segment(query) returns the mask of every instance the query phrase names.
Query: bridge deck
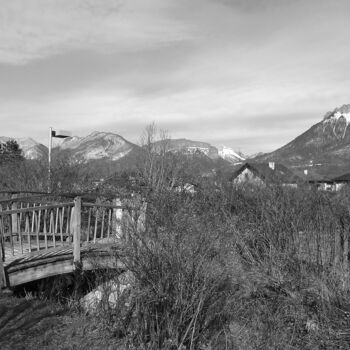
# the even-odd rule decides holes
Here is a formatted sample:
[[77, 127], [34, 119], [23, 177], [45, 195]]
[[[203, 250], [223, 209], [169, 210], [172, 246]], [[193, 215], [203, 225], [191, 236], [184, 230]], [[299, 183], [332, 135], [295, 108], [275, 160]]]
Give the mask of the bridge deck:
[[[30, 253], [29, 248], [23, 248], [23, 254], [19, 244], [5, 244], [5, 253], [6, 259], [4, 263], [4, 267], [8, 278], [8, 285], [12, 287], [26, 282], [60, 274], [73, 272], [74, 268], [73, 258], [74, 252], [74, 246], [70, 243], [65, 243], [55, 247], [45, 248], [43, 242], [40, 242], [40, 250], [35, 250], [37, 246], [33, 243], [31, 246], [32, 251]], [[81, 260], [84, 270], [89, 270], [94, 269], [99, 266], [105, 268], [109, 267], [114, 268], [122, 268], [121, 264], [116, 259], [113, 253], [118, 249], [118, 245], [114, 242], [103, 241], [100, 243], [95, 243], [83, 244], [81, 247]]]
[[[19, 260], [27, 259], [30, 257], [40, 256], [45, 253], [49, 251], [45, 249], [45, 241], [40, 239], [39, 244], [39, 248], [38, 250], [37, 240], [33, 239], [30, 244], [26, 242], [25, 244], [21, 246], [20, 243], [15, 241], [11, 246], [11, 242], [4, 242], [5, 257], [6, 257], [4, 264], [5, 267], [13, 263], [14, 261]], [[68, 243], [56, 242], [55, 248], [52, 243], [48, 245], [50, 251], [55, 250], [59, 251], [62, 247], [69, 247]]]

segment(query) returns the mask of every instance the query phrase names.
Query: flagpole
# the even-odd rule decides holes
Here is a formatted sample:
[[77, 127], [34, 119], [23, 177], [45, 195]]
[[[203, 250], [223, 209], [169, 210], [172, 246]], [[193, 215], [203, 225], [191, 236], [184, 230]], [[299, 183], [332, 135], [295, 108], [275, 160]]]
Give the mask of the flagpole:
[[49, 130], [49, 140], [48, 157], [48, 193], [51, 193], [51, 159], [52, 141], [52, 127], [50, 127]]
[[71, 134], [69, 131], [59, 130], [54, 130], [54, 132], [51, 126], [49, 129], [49, 138], [48, 157], [48, 193], [51, 193], [52, 189], [52, 179], [51, 162], [52, 142], [52, 137], [61, 138], [66, 138], [71, 136]]

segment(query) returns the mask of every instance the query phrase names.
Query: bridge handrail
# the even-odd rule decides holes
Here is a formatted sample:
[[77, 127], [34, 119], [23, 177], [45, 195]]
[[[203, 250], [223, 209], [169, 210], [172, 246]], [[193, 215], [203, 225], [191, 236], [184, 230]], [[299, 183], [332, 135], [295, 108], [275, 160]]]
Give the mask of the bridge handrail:
[[5, 216], [5, 215], [21, 213], [26, 212], [30, 212], [40, 210], [51, 209], [65, 207], [72, 207], [74, 206], [74, 202], [65, 202], [67, 203], [54, 204], [46, 205], [42, 205], [29, 207], [16, 209], [6, 210], [0, 211], [0, 216]]
[[[137, 229], [145, 221], [139, 220], [140, 216], [139, 209], [145, 219], [145, 209], [131, 204], [121, 204], [120, 199], [115, 199], [114, 204], [85, 202], [79, 195], [74, 201], [59, 203], [34, 205], [25, 207], [2, 210], [0, 205], [0, 288], [6, 284], [5, 278], [5, 264], [15, 258], [15, 252], [23, 255], [24, 251], [31, 253], [33, 251], [47, 251], [51, 248], [59, 248], [63, 246], [69, 246], [73, 248], [73, 262], [78, 264], [81, 260], [80, 253], [81, 246], [87, 243], [104, 243], [111, 242], [116, 239], [128, 239], [129, 230]], [[9, 256], [10, 260], [5, 259]]]
[[82, 202], [82, 206], [85, 207], [100, 207], [114, 209], [126, 209], [127, 207], [128, 206], [114, 205], [98, 203], [94, 203]]

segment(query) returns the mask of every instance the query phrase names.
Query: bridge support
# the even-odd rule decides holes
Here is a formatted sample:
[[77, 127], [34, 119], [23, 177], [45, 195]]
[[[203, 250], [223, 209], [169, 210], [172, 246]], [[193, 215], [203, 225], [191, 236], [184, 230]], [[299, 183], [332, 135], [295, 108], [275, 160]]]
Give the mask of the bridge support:
[[72, 226], [73, 232], [73, 260], [74, 264], [79, 264], [81, 261], [80, 251], [81, 233], [81, 197], [76, 197], [74, 200], [74, 205], [73, 222]]
[[2, 235], [3, 233], [1, 230], [0, 235], [0, 290], [5, 287], [6, 287], [6, 278], [4, 264], [4, 252], [3, 239]]
[[5, 271], [3, 262], [2, 249], [1, 244], [0, 246], [0, 291], [3, 287], [4, 288], [7, 286], [6, 279]]

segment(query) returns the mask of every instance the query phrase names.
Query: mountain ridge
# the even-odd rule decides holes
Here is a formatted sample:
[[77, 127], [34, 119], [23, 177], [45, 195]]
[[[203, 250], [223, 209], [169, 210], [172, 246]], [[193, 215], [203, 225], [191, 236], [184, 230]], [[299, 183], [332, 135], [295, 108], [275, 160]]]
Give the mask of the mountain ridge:
[[272, 152], [259, 155], [253, 161], [263, 162], [270, 161], [281, 162], [288, 166], [297, 167], [318, 167], [321, 173], [325, 174], [346, 171], [350, 170], [350, 128], [348, 128], [350, 121], [350, 104], [345, 104], [326, 113], [322, 119], [304, 132], [285, 145]]
[[28, 159], [36, 159], [42, 157], [47, 156], [48, 151], [47, 147], [31, 138], [17, 138], [2, 136], [0, 136], [0, 143], [4, 143], [11, 140], [15, 140], [18, 144], [22, 150], [23, 152], [24, 157]]
[[[68, 153], [74, 159], [81, 161], [104, 159], [115, 161], [119, 160], [134, 151], [138, 152], [142, 147], [130, 142], [120, 135], [112, 132], [94, 131], [88, 135], [83, 137], [73, 136], [63, 139], [60, 143], [53, 146], [53, 152], [64, 151]], [[168, 139], [154, 142], [154, 146], [160, 148], [162, 143], [166, 143], [167, 151], [178, 152], [189, 155], [198, 153], [203, 154], [214, 160], [219, 158], [223, 158], [229, 162], [234, 164], [241, 161], [243, 157], [233, 150], [227, 147], [223, 147], [226, 152], [221, 151], [216, 147], [207, 142], [190, 140], [183, 138], [178, 139]], [[16, 140], [23, 151], [25, 158], [32, 159], [47, 157], [48, 149], [47, 147], [31, 138], [26, 138], [0, 137], [0, 141], [5, 142], [9, 140]]]
[[58, 147], [60, 149], [73, 151], [73, 157], [77, 159], [90, 160], [107, 158], [111, 160], [117, 160], [127, 155], [133, 148], [137, 148], [138, 146], [128, 141], [121, 136], [110, 132], [103, 132], [95, 131], [85, 137], [79, 137], [75, 136], [66, 138]]

